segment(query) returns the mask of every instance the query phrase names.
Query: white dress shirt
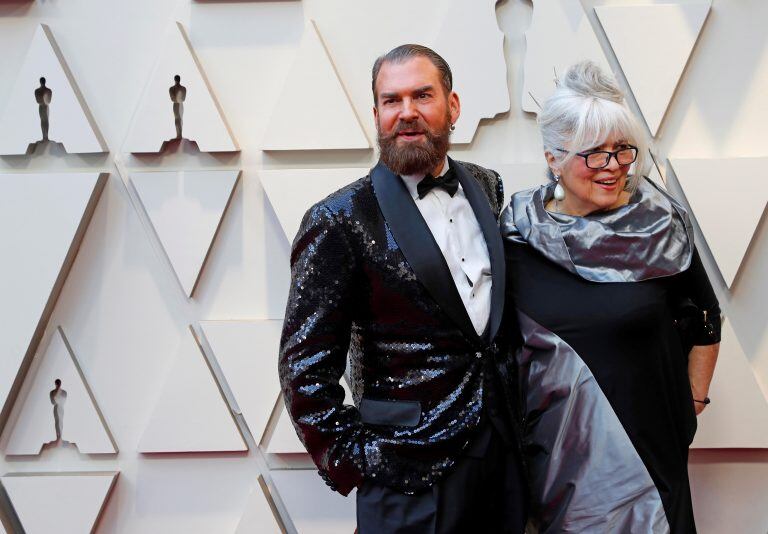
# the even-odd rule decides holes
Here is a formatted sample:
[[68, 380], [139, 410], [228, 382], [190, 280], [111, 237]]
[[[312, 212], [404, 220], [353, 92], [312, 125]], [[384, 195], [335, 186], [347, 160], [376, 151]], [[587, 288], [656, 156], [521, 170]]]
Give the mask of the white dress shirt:
[[[490, 310], [492, 279], [489, 255], [486, 243], [478, 222], [460, 184], [453, 198], [442, 188], [435, 187], [420, 200], [417, 191], [417, 184], [423, 179], [425, 175], [411, 175], [401, 177], [432, 234], [444, 257], [464, 306], [478, 335], [482, 335], [488, 322]], [[444, 175], [450, 168], [446, 157], [440, 176]]]

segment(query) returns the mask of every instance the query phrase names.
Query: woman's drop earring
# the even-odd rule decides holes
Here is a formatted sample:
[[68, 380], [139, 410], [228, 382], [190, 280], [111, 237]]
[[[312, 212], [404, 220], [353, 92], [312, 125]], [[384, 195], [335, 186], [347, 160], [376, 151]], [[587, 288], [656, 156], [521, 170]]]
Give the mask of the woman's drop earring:
[[556, 185], [554, 191], [554, 197], [557, 202], [565, 200], [565, 191], [563, 187], [560, 182], [560, 176], [555, 175], [554, 177], [556, 182]]

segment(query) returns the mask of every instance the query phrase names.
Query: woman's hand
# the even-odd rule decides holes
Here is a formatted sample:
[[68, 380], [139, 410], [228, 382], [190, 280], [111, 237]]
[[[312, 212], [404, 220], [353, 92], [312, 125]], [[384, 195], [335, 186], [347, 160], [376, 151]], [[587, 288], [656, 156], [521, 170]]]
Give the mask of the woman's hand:
[[[711, 345], [698, 345], [693, 347], [689, 355], [688, 372], [691, 388], [692, 396], [694, 400], [703, 401], [707, 398], [719, 351], [719, 343]], [[705, 409], [707, 405], [701, 402], [693, 402], [696, 415], [698, 415]]]

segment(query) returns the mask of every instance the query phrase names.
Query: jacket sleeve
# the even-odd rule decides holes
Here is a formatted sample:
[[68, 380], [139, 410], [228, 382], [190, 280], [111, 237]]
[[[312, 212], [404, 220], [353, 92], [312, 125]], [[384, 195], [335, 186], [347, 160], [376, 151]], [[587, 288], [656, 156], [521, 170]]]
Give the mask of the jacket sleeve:
[[355, 259], [344, 231], [343, 222], [322, 204], [317, 204], [306, 213], [292, 247], [291, 258], [291, 284], [282, 333], [278, 369], [286, 407], [299, 437], [311, 455], [322, 477], [332, 489], [346, 495], [361, 482], [365, 472], [365, 433], [357, 408], [343, 404], [344, 391], [339, 382], [344, 373], [350, 340], [353, 279], [355, 275]]
[[678, 290], [682, 294], [685, 301], [692, 302], [696, 309], [696, 314], [692, 319], [688, 327], [688, 335], [690, 342], [694, 345], [708, 345], [719, 343], [721, 338], [721, 312], [718, 301], [697, 250], [694, 248], [691, 264], [687, 270], [681, 273]]

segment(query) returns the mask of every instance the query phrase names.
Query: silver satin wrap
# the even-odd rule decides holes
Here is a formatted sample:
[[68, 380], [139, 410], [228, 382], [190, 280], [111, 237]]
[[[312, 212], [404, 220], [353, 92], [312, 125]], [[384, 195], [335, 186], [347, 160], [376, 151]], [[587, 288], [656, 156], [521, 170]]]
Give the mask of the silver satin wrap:
[[648, 179], [643, 178], [627, 204], [615, 209], [582, 217], [548, 212], [544, 206], [553, 197], [554, 183], [514, 194], [509, 205], [502, 214], [500, 223], [503, 237], [516, 242], [527, 243], [552, 261], [587, 280], [595, 282], [632, 282], [668, 276], [684, 271], [689, 267], [693, 252], [693, 231], [687, 211], [678, 202]]
[[524, 439], [529, 453], [529, 472], [534, 503], [541, 507], [536, 515], [540, 518], [539, 533], [588, 533], [657, 534], [670, 532], [661, 498], [646, 468], [593, 375], [582, 359], [566, 342], [518, 310], [518, 316], [525, 341], [517, 355], [525, 401], [526, 429]]

